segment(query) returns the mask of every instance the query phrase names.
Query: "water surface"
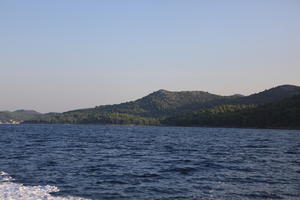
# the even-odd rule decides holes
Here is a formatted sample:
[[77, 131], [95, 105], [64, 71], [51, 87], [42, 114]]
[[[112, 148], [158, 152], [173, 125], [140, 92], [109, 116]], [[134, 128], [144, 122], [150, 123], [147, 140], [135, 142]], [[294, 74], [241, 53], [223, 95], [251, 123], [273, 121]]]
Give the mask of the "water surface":
[[161, 200], [185, 199], [192, 200], [226, 199], [230, 200], [241, 199], [300, 199], [300, 131], [280, 130], [240, 129], [216, 128], [158, 127], [112, 126], [63, 125], [0, 125], [0, 199], [7, 199], [11, 197], [18, 199], [39, 199], [49, 199], [80, 198], [106, 200], [120, 200], [125, 199], [148, 200], [156, 199]]

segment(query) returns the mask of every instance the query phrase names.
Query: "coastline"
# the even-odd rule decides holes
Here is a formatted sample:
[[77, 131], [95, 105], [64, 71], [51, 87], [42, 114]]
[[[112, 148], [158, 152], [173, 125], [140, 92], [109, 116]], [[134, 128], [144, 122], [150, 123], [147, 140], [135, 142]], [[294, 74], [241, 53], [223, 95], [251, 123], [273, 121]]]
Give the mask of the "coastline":
[[300, 130], [300, 127], [247, 127], [229, 126], [205, 126], [193, 125], [189, 126], [171, 125], [162, 125], [164, 124], [158, 125], [150, 125], [132, 124], [109, 124], [91, 123], [77, 123], [79, 124], [73, 123], [32, 123], [22, 122], [18, 124], [13, 124], [16, 125], [20, 125], [24, 124], [33, 125], [83, 125], [81, 126], [91, 125], [98, 126], [96, 125], [103, 126], [126, 126], [130, 127], [134, 126], [141, 127], [188, 127], [186, 128], [190, 127], [209, 128], [221, 128], [240, 129], [256, 129], [281, 130], [296, 130], [294, 131]]

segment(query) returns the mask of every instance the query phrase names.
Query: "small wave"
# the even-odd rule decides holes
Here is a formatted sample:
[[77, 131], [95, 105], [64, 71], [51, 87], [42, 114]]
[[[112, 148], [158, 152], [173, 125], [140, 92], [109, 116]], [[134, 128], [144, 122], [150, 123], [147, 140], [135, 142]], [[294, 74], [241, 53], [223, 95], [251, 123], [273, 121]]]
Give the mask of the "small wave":
[[159, 177], [159, 175], [155, 173], [146, 173], [142, 174], [135, 174], [134, 177], [141, 178], [146, 178]]
[[269, 146], [267, 145], [245, 145], [247, 146], [243, 146], [243, 148], [248, 148], [252, 149], [252, 148], [256, 149], [260, 149], [269, 148]]
[[289, 154], [298, 154], [298, 152], [296, 151], [287, 151], [284, 153]]
[[170, 168], [163, 170], [159, 171], [162, 172], [177, 172], [181, 174], [184, 174], [185, 175], [198, 170], [196, 169], [198, 168], [190, 167], [173, 167], [175, 168]]
[[6, 173], [7, 172], [0, 171], [0, 183], [3, 182], [7, 182], [15, 180]]
[[0, 171], [0, 200], [53, 200], [87, 200], [87, 199], [76, 197], [56, 197], [51, 195], [50, 193], [57, 192], [59, 192], [59, 189], [57, 187], [53, 186], [45, 185], [47, 186], [25, 186], [22, 184], [12, 182], [14, 179], [7, 174], [6, 172]]

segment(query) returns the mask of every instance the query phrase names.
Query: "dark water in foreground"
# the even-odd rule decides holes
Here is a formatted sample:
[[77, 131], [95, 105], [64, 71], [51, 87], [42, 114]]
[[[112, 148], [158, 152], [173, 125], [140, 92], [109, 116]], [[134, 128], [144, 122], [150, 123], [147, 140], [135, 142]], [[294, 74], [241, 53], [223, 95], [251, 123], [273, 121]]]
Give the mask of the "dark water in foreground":
[[135, 199], [142, 200], [151, 199], [231, 199], [300, 199], [300, 131], [279, 130], [201, 128], [159, 127], [96, 126], [55, 125], [0, 125], [0, 199], [12, 198], [21, 199], [20, 195], [27, 199], [64, 199], [63, 197], [77, 197], [108, 200]]

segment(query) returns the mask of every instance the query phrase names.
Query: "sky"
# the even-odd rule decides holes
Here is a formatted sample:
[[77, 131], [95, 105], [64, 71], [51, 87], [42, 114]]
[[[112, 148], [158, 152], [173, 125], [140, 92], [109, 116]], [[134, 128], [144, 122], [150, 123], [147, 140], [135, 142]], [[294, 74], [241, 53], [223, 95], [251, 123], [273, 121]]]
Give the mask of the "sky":
[[229, 95], [238, 93], [247, 95], [283, 84], [300, 85], [300, 0], [253, 0], [249, 1], [237, 0], [75, 0], [17, 0], [0, 0], [0, 110], [32, 109], [42, 112], [60, 112], [74, 109], [92, 107], [98, 105], [119, 103], [137, 99], [159, 89], [175, 91], [190, 90], [200, 90], [222, 95]]

